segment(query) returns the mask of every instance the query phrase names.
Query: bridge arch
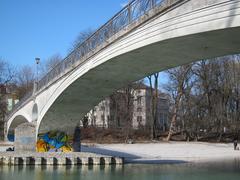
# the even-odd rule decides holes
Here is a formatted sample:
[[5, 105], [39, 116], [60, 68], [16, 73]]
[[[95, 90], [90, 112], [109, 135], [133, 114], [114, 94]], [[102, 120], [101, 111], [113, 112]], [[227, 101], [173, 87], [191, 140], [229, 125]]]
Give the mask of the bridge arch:
[[16, 127], [24, 123], [29, 122], [30, 122], [30, 119], [26, 118], [28, 116], [21, 115], [17, 115], [11, 122], [9, 125], [8, 129], [7, 130], [7, 137], [9, 141], [14, 141], [14, 136], [15, 132], [14, 132]]
[[[38, 104], [38, 114], [37, 127], [40, 132], [58, 128], [73, 128], [86, 113], [99, 102], [114, 91], [132, 82], [142, 78], [150, 74], [171, 68], [180, 65], [203, 59], [207, 59], [215, 57], [238, 53], [240, 52], [240, 39], [238, 37], [240, 33], [240, 0], [207, 0], [203, 1], [191, 0], [181, 0], [177, 5], [154, 14], [155, 10], [150, 12], [142, 17], [137, 21], [124, 28], [112, 37], [113, 41], [109, 38], [110, 43], [104, 42], [107, 46], [99, 46], [100, 50], [89, 54], [83, 61], [77, 57], [83, 52], [75, 52], [76, 57], [63, 62], [63, 66], [72, 66], [71, 70], [57, 79], [53, 80], [51, 85], [47, 85], [40, 90], [34, 95]], [[32, 114], [26, 104], [19, 112], [25, 110], [28, 114]], [[61, 69], [57, 69], [54, 73], [58, 71], [62, 73]], [[28, 104], [34, 104], [31, 100]], [[176, 0], [171, 1], [176, 3]], [[75, 60], [77, 65], [74, 64]]]
[[41, 110], [38, 125], [39, 132], [47, 131], [53, 129], [60, 128], [68, 128], [72, 130], [82, 117], [95, 105], [116, 90], [130, 83], [140, 79], [150, 74], [195, 61], [203, 59], [207, 59], [236, 53], [240, 53], [240, 39], [236, 39], [240, 31], [240, 15], [232, 16], [240, 11], [240, 1], [227, 1], [221, 0], [217, 3], [213, 0], [197, 2], [190, 0], [165, 14], [158, 15], [124, 36], [100, 52], [94, 55], [60, 80], [55, 83], [56, 88], [52, 92], [51, 96], [46, 104]]

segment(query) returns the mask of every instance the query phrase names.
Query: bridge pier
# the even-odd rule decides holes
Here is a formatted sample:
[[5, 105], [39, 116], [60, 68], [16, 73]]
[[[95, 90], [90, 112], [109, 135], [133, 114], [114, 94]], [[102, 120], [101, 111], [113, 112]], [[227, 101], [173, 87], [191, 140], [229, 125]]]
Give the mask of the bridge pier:
[[106, 165], [111, 165], [112, 163], [112, 157], [106, 157], [104, 158], [105, 164]]
[[48, 165], [58, 165], [58, 159], [54, 157], [49, 157], [51, 158], [47, 158], [46, 163]]
[[39, 157], [36, 157], [35, 160], [35, 165], [45, 165], [47, 164], [43, 162], [43, 158]]
[[89, 163], [89, 161], [87, 157], [83, 157], [85, 158], [81, 158], [81, 164], [84, 165], [88, 165]]
[[93, 160], [93, 165], [100, 165], [101, 163], [101, 157], [94, 157]]
[[35, 124], [31, 123], [24, 123], [16, 127], [15, 132], [15, 138], [14, 145], [16, 153], [18, 151], [23, 152], [21, 151], [34, 152], [36, 151], [36, 128]]
[[22, 165], [26, 166], [31, 165], [47, 165], [51, 166], [56, 165], [62, 166], [67, 165], [75, 166], [76, 165], [108, 165], [117, 164], [115, 165], [123, 164], [123, 159], [121, 158], [109, 157], [95, 156], [88, 156], [90, 155], [83, 156], [81, 153], [77, 154], [74, 153], [66, 155], [59, 157], [59, 154], [50, 154], [52, 155], [45, 154], [33, 153], [28, 156], [14, 156], [14, 154], [6, 153], [7, 154], [1, 156], [1, 153], [0, 156], [0, 165], [5, 165], [9, 166], [16, 165]]
[[118, 157], [116, 158], [115, 159], [115, 164], [121, 165], [122, 163], [123, 165], [123, 160], [124, 162], [123, 158]]
[[66, 158], [64, 157], [60, 157], [62, 158], [57, 158], [57, 165], [67, 165], [66, 162]]
[[24, 159], [21, 157], [15, 157], [14, 160], [14, 165], [24, 165]]

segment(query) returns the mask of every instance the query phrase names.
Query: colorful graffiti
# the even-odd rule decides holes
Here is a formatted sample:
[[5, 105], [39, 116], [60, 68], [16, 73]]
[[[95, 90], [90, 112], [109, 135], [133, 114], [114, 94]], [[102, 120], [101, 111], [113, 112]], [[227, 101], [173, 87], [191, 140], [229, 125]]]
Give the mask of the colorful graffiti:
[[39, 135], [36, 147], [37, 152], [72, 152], [73, 150], [72, 146], [73, 142], [73, 138], [69, 136], [63, 132], [59, 132], [54, 131]]

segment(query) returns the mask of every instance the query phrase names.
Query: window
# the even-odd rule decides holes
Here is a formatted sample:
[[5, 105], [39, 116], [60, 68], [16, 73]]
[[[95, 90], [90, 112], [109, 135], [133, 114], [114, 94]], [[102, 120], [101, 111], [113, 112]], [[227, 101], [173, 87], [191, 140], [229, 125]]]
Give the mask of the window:
[[105, 106], [101, 106], [101, 110], [104, 111], [105, 111]]
[[101, 115], [101, 119], [104, 123], [105, 117], [104, 119], [104, 115]]
[[120, 127], [120, 117], [117, 117], [117, 126]]
[[103, 124], [102, 123], [103, 127], [102, 125], [103, 129], [105, 126], [105, 119], [104, 115], [101, 115], [101, 119]]
[[0, 94], [6, 94], [7, 92], [6, 87], [4, 85], [0, 85]]
[[143, 103], [140, 101], [142, 101], [142, 97], [140, 96], [138, 96], [137, 99], [137, 104], [140, 105]]
[[167, 100], [165, 99], [160, 99], [160, 104], [163, 104], [161, 105], [166, 106], [167, 104]]
[[137, 112], [142, 112], [142, 108], [140, 107], [138, 107], [137, 110]]
[[137, 122], [140, 123], [142, 122], [142, 116], [137, 116]]
[[163, 119], [164, 119], [164, 123], [166, 123], [168, 119], [168, 118], [167, 114], [164, 114]]
[[160, 123], [164, 122], [164, 117], [163, 113], [160, 113], [159, 118], [160, 116]]

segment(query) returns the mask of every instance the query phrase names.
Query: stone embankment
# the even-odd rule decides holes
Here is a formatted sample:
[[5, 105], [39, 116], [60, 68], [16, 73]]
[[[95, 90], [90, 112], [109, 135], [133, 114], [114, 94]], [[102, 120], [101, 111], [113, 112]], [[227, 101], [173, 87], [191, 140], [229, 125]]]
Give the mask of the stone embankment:
[[123, 164], [123, 158], [117, 157], [107, 156], [103, 156], [92, 153], [44, 153], [16, 152], [1, 152], [0, 155], [0, 165], [7, 165], [11, 166], [16, 165], [109, 165], [116, 164], [120, 165]]

